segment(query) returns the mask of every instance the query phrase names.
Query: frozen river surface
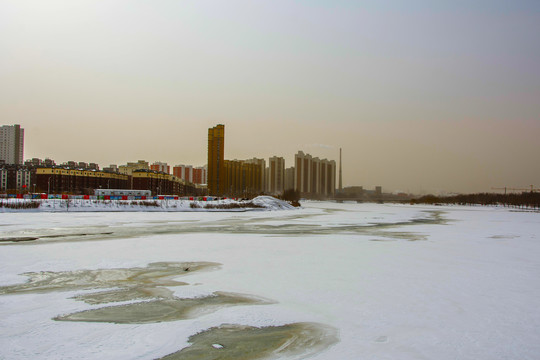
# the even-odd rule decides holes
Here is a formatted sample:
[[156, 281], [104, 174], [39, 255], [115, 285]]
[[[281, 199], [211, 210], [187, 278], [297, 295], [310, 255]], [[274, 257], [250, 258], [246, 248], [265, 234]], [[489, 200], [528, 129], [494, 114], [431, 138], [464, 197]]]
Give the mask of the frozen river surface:
[[467, 207], [428, 207], [397, 205], [307, 202], [302, 209], [279, 211], [154, 213], [0, 213], [0, 359], [247, 359], [270, 358], [299, 359], [538, 359], [540, 344], [540, 213], [495, 208]]

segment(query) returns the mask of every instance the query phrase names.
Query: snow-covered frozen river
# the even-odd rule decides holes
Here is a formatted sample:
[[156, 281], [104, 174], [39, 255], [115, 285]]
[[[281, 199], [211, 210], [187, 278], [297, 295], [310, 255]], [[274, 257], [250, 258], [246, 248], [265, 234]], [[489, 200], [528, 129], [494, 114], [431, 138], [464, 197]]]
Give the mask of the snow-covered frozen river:
[[237, 359], [251, 351], [253, 358], [270, 354], [287, 359], [538, 359], [540, 349], [540, 214], [499, 208], [305, 202], [302, 209], [277, 211], [148, 213], [141, 212], [91, 213], [0, 213], [0, 359]]

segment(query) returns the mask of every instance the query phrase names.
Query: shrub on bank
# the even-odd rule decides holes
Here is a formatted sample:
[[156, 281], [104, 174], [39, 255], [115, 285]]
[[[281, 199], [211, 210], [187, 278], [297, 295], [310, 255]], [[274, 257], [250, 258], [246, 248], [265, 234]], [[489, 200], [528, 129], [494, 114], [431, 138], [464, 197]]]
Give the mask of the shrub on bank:
[[205, 204], [204, 208], [207, 209], [233, 209], [254, 208], [263, 208], [265, 207], [254, 203], [251, 200], [250, 202], [236, 203], [211, 204]]
[[28, 201], [24, 202], [20, 201], [15, 202], [1, 201], [0, 203], [0, 207], [10, 209], [35, 209], [40, 207], [40, 202], [36, 201], [32, 201], [28, 202]]

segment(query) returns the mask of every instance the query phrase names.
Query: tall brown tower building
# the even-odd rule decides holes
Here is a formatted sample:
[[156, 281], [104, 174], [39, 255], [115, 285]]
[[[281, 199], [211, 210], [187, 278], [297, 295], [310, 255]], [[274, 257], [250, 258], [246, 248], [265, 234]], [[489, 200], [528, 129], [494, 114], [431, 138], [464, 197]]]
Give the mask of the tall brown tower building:
[[213, 128], [209, 128], [208, 133], [208, 170], [207, 174], [208, 176], [207, 180], [209, 195], [218, 196], [222, 196], [225, 192], [226, 175], [224, 165], [224, 125], [220, 124]]

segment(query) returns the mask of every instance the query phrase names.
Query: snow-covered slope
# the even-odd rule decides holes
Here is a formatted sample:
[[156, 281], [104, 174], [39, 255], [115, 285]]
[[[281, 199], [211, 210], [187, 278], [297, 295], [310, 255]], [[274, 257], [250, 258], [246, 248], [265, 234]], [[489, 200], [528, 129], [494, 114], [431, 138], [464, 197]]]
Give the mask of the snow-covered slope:
[[287, 210], [294, 209], [294, 207], [288, 203], [270, 196], [258, 196], [252, 200], [253, 203], [262, 207], [268, 210]]

